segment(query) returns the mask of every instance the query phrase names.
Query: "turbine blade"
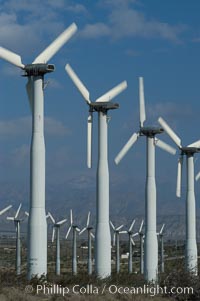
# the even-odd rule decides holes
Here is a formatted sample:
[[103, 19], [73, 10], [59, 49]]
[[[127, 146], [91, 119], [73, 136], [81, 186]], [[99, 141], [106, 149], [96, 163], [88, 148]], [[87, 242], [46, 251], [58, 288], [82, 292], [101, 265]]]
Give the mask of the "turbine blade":
[[95, 238], [95, 235], [91, 232], [90, 234], [93, 239]]
[[125, 234], [129, 232], [125, 230], [118, 232], [121, 234]]
[[181, 155], [178, 160], [177, 176], [177, 182], [176, 191], [176, 195], [177, 197], [181, 197], [181, 186], [182, 172], [183, 156]]
[[92, 166], [92, 127], [93, 117], [93, 113], [91, 112], [89, 112], [89, 114], [87, 122], [87, 164], [88, 168], [91, 168]]
[[29, 213], [26, 211], [25, 210], [25, 215], [29, 217]]
[[30, 109], [32, 113], [33, 111], [33, 85], [32, 78], [30, 77], [28, 77], [28, 81], [26, 85], [26, 89], [29, 101]]
[[159, 233], [160, 234], [162, 234], [165, 226], [165, 224], [163, 224]]
[[52, 213], [48, 212], [48, 215], [53, 223], [54, 224], [55, 224], [55, 220], [51, 214]]
[[193, 147], [200, 148], [200, 140], [197, 141], [187, 146], [189, 147]]
[[119, 163], [129, 150], [132, 146], [137, 140], [139, 136], [139, 133], [134, 133], [122, 149], [116, 157], [115, 159], [115, 163], [118, 164], [119, 164]]
[[55, 234], [55, 227], [53, 227], [52, 236], [52, 244], [54, 242]]
[[90, 222], [90, 212], [89, 210], [88, 214], [86, 226], [88, 227]]
[[75, 23], [73, 23], [63, 32], [38, 56], [36, 58], [33, 62], [33, 64], [42, 63], [47, 63], [59, 50], [74, 34], [77, 30], [77, 27]]
[[23, 69], [25, 66], [23, 63], [22, 65], [21, 56], [17, 55], [17, 54], [6, 49], [2, 47], [0, 47], [0, 58], [1, 58], [18, 67]]
[[73, 219], [72, 208], [70, 211], [70, 223], [72, 226], [73, 222]]
[[172, 147], [166, 143], [159, 139], [158, 140], [155, 136], [154, 142], [155, 140], [155, 145], [169, 153], [173, 155], [177, 154], [176, 153], [176, 149]]
[[198, 172], [195, 178], [196, 181], [198, 181], [200, 177], [200, 172]]
[[69, 64], [66, 64], [65, 69], [71, 79], [83, 97], [88, 104], [92, 103], [91, 102], [90, 100], [90, 96], [89, 92], [85, 86], [78, 77], [74, 71]]
[[141, 232], [143, 227], [144, 221], [145, 220], [142, 220], [139, 231], [140, 234]]
[[127, 83], [128, 82], [124, 81], [123, 82], [119, 84], [97, 99], [96, 98], [96, 102], [108, 102], [110, 101], [119, 94], [127, 88]]
[[135, 233], [131, 236], [134, 237], [136, 236], [139, 235], [139, 232]]
[[135, 245], [135, 243], [133, 239], [131, 237], [131, 241], [133, 245], [134, 247]]
[[70, 226], [67, 232], [65, 239], [67, 239], [71, 230], [72, 226]]
[[166, 132], [171, 138], [180, 149], [181, 147], [181, 140], [171, 128], [166, 122], [165, 120], [164, 122], [164, 119], [160, 117], [158, 120], [159, 123], [163, 128]]
[[144, 122], [146, 119], [145, 105], [144, 90], [143, 77], [139, 77], [139, 96], [140, 112], [140, 127], [143, 127]]
[[76, 231], [80, 232], [81, 230], [77, 227], [76, 226]]
[[79, 235], [80, 235], [86, 231], [87, 227], [83, 228], [79, 233]]
[[58, 222], [57, 221], [57, 225], [63, 225], [67, 220], [68, 219], [64, 219], [62, 220]]
[[15, 218], [17, 218], [19, 214], [22, 204], [21, 202], [20, 204], [17, 211], [15, 215]]
[[114, 231], [115, 229], [115, 228], [112, 222], [110, 220], [110, 224], [113, 229]]
[[13, 205], [10, 205], [0, 211], [0, 215], [1, 215], [9, 210], [12, 206]]
[[115, 229], [118, 231], [123, 227], [125, 226], [123, 225], [121, 225]]
[[7, 217], [7, 220], [12, 220], [13, 222], [15, 218], [13, 217]]
[[132, 229], [135, 223], [135, 218], [132, 222], [130, 227], [128, 231], [130, 232]]

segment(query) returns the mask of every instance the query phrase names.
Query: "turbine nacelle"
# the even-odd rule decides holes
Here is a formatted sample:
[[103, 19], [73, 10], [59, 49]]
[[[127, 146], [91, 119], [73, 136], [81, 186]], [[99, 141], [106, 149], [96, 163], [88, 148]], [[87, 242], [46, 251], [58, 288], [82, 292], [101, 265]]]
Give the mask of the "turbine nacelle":
[[88, 231], [94, 229], [94, 227], [90, 226], [88, 227], [87, 228]]
[[14, 219], [14, 222], [17, 222], [15, 223], [23, 221], [23, 219]]
[[26, 66], [22, 69], [26, 72], [25, 73], [23, 76], [36, 76], [43, 75], [47, 73], [49, 73], [55, 71], [55, 65], [51, 64], [45, 64], [40, 63], [36, 64], [30, 64], [24, 65]]
[[119, 108], [119, 104], [118, 103], [106, 102], [91, 102], [90, 104], [90, 108], [92, 112], [95, 111], [99, 112], [99, 111], [103, 112], [107, 112], [108, 110], [117, 109]]
[[196, 147], [192, 147], [188, 146], [187, 147], [183, 147], [182, 146], [181, 151], [182, 154], [191, 155], [189, 154], [193, 155], [195, 153], [200, 152], [200, 148]]
[[148, 136], [149, 137], [153, 137], [158, 134], [160, 134], [164, 132], [163, 128], [157, 127], [152, 127], [148, 126], [150, 127], [141, 127], [140, 130], [140, 135]]

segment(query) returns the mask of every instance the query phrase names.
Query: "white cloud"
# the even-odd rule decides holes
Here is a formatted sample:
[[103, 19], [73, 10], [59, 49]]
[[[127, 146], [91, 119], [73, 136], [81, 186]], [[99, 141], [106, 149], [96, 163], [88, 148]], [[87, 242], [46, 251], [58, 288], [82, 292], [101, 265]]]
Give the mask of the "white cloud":
[[81, 33], [81, 36], [84, 38], [97, 38], [101, 37], [108, 36], [111, 34], [111, 29], [106, 25], [102, 23], [97, 23], [95, 24], [87, 24], [84, 28]]
[[73, 4], [75, 5], [70, 5], [65, 9], [67, 10], [74, 13], [85, 13], [83, 14], [87, 13], [87, 9], [81, 4]]
[[61, 122], [50, 117], [45, 117], [45, 134], [53, 136], [64, 136], [70, 134], [70, 130]]
[[[12, 120], [0, 121], [0, 137], [2, 138], [6, 138], [12, 136], [19, 136], [30, 135], [31, 131], [31, 118], [30, 116], [26, 116], [24, 117]], [[45, 117], [45, 127], [44, 125], [45, 130], [45, 134], [51, 136], [59, 136], [57, 137], [65, 136], [70, 134], [70, 130], [61, 122], [51, 117]]]
[[171, 120], [178, 119], [191, 118], [193, 117], [195, 113], [193, 109], [190, 106], [184, 105], [181, 106], [181, 111], [180, 109], [180, 105], [175, 103], [163, 101], [162, 103], [158, 103], [153, 105], [148, 105], [147, 110], [146, 108], [147, 113], [147, 117], [151, 119], [157, 120], [158, 117], [162, 116], [170, 119]]
[[87, 24], [82, 32], [82, 36], [86, 38], [94, 38], [106, 36], [110, 36], [114, 39], [119, 39], [127, 37], [160, 38], [174, 42], [180, 42], [180, 34], [184, 31], [186, 27], [182, 25], [171, 25], [165, 22], [146, 17], [145, 14], [129, 5], [133, 3], [137, 3], [137, 1], [123, 0], [105, 0], [101, 6], [105, 5], [104, 6], [110, 10], [106, 20], [106, 24], [101, 23]]
[[14, 51], [18, 52], [23, 55], [38, 55], [38, 49], [43, 49], [46, 45], [45, 41], [49, 38], [50, 41], [54, 39], [59, 33], [63, 31], [66, 26], [66, 17], [71, 14], [85, 14], [87, 10], [84, 5], [68, 0], [69, 1], [59, 0], [55, 1], [51, 0], [42, 0], [44, 1], [36, 0], [32, 1], [26, 0], [8, 0], [3, 2], [2, 0], [0, 14], [0, 25], [1, 29], [0, 34], [1, 45]]
[[60, 82], [55, 79], [52, 78], [47, 81], [48, 87], [48, 88], [55, 89], [61, 89], [63, 87]]
[[24, 144], [19, 147], [13, 150], [10, 157], [14, 165], [18, 167], [19, 166], [25, 165], [24, 164], [25, 162], [26, 164], [29, 159], [30, 153], [30, 146], [25, 144]]
[[166, 39], [172, 41], [179, 41], [178, 35], [182, 30], [182, 26], [173, 26], [166, 23], [161, 22], [154, 20], [148, 20], [145, 15], [133, 9], [125, 8], [122, 10], [117, 9], [113, 10], [109, 18], [109, 22], [114, 30], [113, 33], [114, 38], [121, 38], [127, 36], [138, 36], [147, 38], [156, 37]]

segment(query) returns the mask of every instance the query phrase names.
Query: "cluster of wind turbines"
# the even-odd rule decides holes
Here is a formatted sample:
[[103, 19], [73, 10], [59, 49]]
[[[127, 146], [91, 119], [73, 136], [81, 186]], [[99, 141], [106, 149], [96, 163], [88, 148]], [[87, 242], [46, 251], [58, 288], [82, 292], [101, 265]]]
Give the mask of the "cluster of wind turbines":
[[[30, 200], [28, 230], [28, 280], [35, 276], [47, 275], [47, 232], [45, 206], [45, 155], [44, 132], [44, 74], [55, 71], [55, 66], [47, 63], [69, 39], [73, 36], [77, 29], [76, 23], [73, 23], [36, 58], [32, 64], [23, 65], [20, 56], [0, 46], [0, 58], [4, 59], [25, 71], [23, 75], [29, 79], [26, 85], [32, 116], [32, 135], [30, 155]], [[135, 142], [142, 136], [146, 137], [147, 150], [146, 153], [146, 181], [145, 214], [144, 253], [144, 268], [141, 262], [141, 269], [144, 269], [144, 273], [146, 281], [157, 281], [158, 267], [158, 245], [156, 227], [156, 193], [155, 170], [155, 146], [159, 147], [171, 154], [175, 154], [176, 150], [156, 137], [158, 134], [162, 134], [165, 130], [181, 151], [181, 155], [178, 166], [178, 191], [180, 191], [180, 186], [182, 159], [183, 155], [187, 155], [188, 171], [188, 189], [187, 198], [186, 251], [187, 266], [190, 271], [194, 269], [197, 265], [197, 259], [195, 225], [195, 211], [193, 159], [193, 155], [200, 150], [200, 142], [193, 143], [187, 147], [182, 147], [180, 139], [177, 136], [162, 118], [159, 118], [160, 127], [148, 126], [143, 126], [146, 119], [144, 94], [143, 79], [141, 76], [139, 80], [140, 120], [139, 130], [132, 135], [115, 159], [117, 165]], [[87, 164], [90, 169], [92, 166], [92, 135], [93, 113], [98, 112], [98, 161], [96, 179], [96, 216], [95, 239], [95, 274], [102, 279], [111, 275], [111, 239], [109, 221], [109, 179], [108, 156], [108, 143], [107, 139], [108, 125], [108, 120], [107, 111], [117, 109], [119, 105], [110, 101], [127, 88], [127, 82], [124, 81], [97, 99], [93, 102], [90, 98], [90, 93], [69, 64], [66, 64], [65, 69], [71, 79], [81, 94], [89, 108], [89, 115], [87, 121]], [[54, 231], [59, 239], [59, 228], [64, 221], [60, 224], [55, 222], [51, 215], [51, 219], [54, 224]], [[69, 231], [73, 230], [74, 238], [79, 230], [74, 223], [71, 215], [71, 225]], [[76, 259], [73, 264], [76, 273]], [[74, 240], [74, 253], [76, 249], [75, 240]], [[114, 228], [117, 234], [120, 229]], [[131, 234], [132, 228], [128, 230]], [[59, 253], [59, 246], [56, 251]], [[129, 264], [131, 267], [131, 257]]]
[[[135, 223], [135, 218], [127, 230], [120, 230], [125, 226], [123, 225], [116, 228], [110, 220], [110, 225], [113, 230], [113, 247], [115, 247], [115, 258], [116, 272], [119, 273], [120, 271], [120, 245], [119, 234], [128, 234], [129, 239], [128, 242], [129, 247], [128, 268], [128, 272], [131, 273], [133, 272], [133, 261], [132, 263], [133, 250], [132, 246], [135, 246], [135, 243], [132, 238], [138, 235], [140, 236], [140, 273], [143, 274], [143, 250], [144, 236], [143, 227], [144, 221], [142, 220], [140, 227], [138, 232], [133, 233], [133, 227]], [[77, 232], [80, 236], [86, 231], [88, 232], [87, 247], [88, 251], [87, 262], [87, 271], [89, 276], [93, 273], [92, 244], [92, 237], [94, 240], [95, 236], [92, 232], [93, 228], [90, 223], [90, 210], [88, 213], [86, 225], [81, 231], [75, 222], [73, 222], [73, 214], [71, 208], [70, 213], [70, 224], [67, 232], [65, 238], [67, 240], [72, 229], [72, 274], [75, 275], [77, 274]], [[21, 202], [14, 215], [15, 216], [7, 216], [7, 220], [14, 222], [16, 233], [16, 251], [15, 260], [16, 274], [19, 275], [21, 274], [21, 245], [20, 224], [25, 220], [25, 216], [29, 218], [29, 214], [26, 210], [23, 217], [21, 211], [22, 204]], [[45, 218], [50, 219], [52, 223], [52, 234], [51, 238], [52, 244], [56, 237], [56, 244], [55, 267], [55, 274], [60, 276], [61, 272], [60, 265], [61, 265], [60, 252], [60, 228], [67, 222], [66, 218], [57, 222], [49, 211]], [[161, 242], [162, 240], [160, 251], [161, 249], [161, 271], [164, 272], [164, 259], [163, 236], [163, 232], [164, 224], [159, 234]], [[12, 207], [11, 205], [0, 211], [0, 216]]]

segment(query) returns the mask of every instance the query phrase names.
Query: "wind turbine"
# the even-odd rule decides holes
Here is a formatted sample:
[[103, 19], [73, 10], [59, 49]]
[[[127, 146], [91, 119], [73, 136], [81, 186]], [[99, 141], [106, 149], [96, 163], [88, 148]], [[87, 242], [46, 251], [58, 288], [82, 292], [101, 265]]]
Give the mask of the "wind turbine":
[[163, 233], [165, 225], [166, 224], [163, 224], [159, 233], [158, 233], [160, 245], [160, 255], [161, 269], [161, 273], [164, 273], [164, 246]]
[[80, 235], [86, 231], [87, 229], [88, 235], [88, 274], [91, 275], [92, 273], [92, 242], [91, 238], [94, 238], [95, 237], [93, 233], [91, 232], [93, 228], [94, 227], [90, 226], [90, 211], [88, 214], [87, 220], [86, 227], [85, 227], [79, 232], [79, 236]]
[[143, 249], [144, 237], [144, 233], [142, 229], [143, 229], [144, 220], [142, 220], [140, 227], [138, 232], [140, 237], [140, 273], [143, 274], [144, 272], [144, 253]]
[[71, 209], [70, 211], [70, 226], [68, 230], [65, 238], [67, 239], [69, 234], [72, 228], [73, 230], [73, 235], [72, 252], [72, 274], [75, 275], [77, 274], [77, 242], [76, 244], [77, 238], [77, 232], [80, 232], [80, 230], [77, 225], [73, 223], [73, 214]]
[[98, 162], [96, 178], [96, 218], [95, 241], [95, 269], [96, 275], [100, 278], [105, 278], [111, 275], [111, 240], [109, 222], [109, 181], [108, 158], [107, 140], [108, 120], [107, 112], [112, 109], [116, 109], [120, 106], [116, 103], [112, 103], [111, 100], [128, 87], [126, 81], [125, 81], [115, 87], [100, 97], [95, 102], [91, 102], [89, 92], [72, 69], [68, 63], [65, 68], [68, 74], [85, 100], [87, 105], [89, 106], [89, 114], [87, 126], [87, 162], [88, 168], [91, 168], [92, 162], [91, 158], [92, 154], [91, 150], [92, 144], [92, 130], [93, 112], [98, 112]]
[[128, 268], [128, 272], [131, 273], [132, 273], [132, 263], [133, 265], [132, 260], [133, 250], [132, 246], [136, 245], [135, 244], [133, 238], [134, 237], [138, 235], [140, 233], [136, 232], [138, 233], [133, 233], [133, 231], [132, 230], [135, 223], [135, 219], [134, 219], [131, 224], [128, 230], [124, 230], [119, 232], [122, 233], [127, 233], [129, 237], [129, 255]]
[[158, 261], [158, 246], [156, 228], [156, 193], [155, 170], [155, 145], [170, 153], [171, 154], [175, 154], [176, 150], [167, 144], [162, 141], [157, 139], [155, 136], [163, 132], [162, 128], [152, 126], [144, 127], [144, 123], [146, 119], [144, 94], [143, 79], [141, 76], [139, 79], [139, 90], [140, 112], [140, 127], [138, 132], [133, 134], [131, 137], [119, 153], [115, 159], [115, 163], [118, 164], [128, 151], [138, 139], [138, 138], [142, 136], [146, 136], [147, 149], [146, 158], [147, 161], [146, 166], [146, 173], [145, 206], [145, 246], [144, 271], [146, 280], [155, 282], [157, 281]]
[[110, 220], [110, 224], [112, 228], [114, 233], [113, 236], [113, 246], [115, 246], [116, 258], [116, 272], [119, 273], [120, 271], [120, 251], [119, 234], [124, 232], [120, 231], [121, 229], [124, 225], [120, 225], [120, 226], [116, 228]]
[[7, 220], [9, 220], [13, 221], [15, 226], [16, 232], [16, 274], [19, 275], [21, 274], [21, 246], [20, 229], [20, 224], [22, 220], [18, 218], [22, 204], [20, 204], [16, 212], [15, 216], [11, 217], [7, 217]]
[[58, 51], [72, 36], [77, 31], [77, 27], [74, 23], [62, 33], [41, 53], [36, 58], [31, 64], [24, 65], [21, 60], [20, 56], [4, 48], [0, 47], [0, 58], [1, 58], [20, 68], [24, 71], [24, 76], [29, 78], [26, 87], [32, 113], [32, 135], [30, 155], [30, 216], [28, 224], [28, 279], [31, 279], [32, 277], [37, 275], [39, 277], [47, 274], [47, 230], [45, 214], [45, 154], [44, 131], [44, 74], [55, 71], [55, 66], [47, 63]]
[[182, 168], [184, 155], [186, 156], [187, 164], [187, 182], [186, 205], [186, 270], [196, 275], [198, 274], [198, 262], [197, 253], [196, 230], [196, 207], [194, 187], [194, 154], [200, 152], [200, 140], [197, 141], [185, 147], [181, 146], [181, 139], [177, 135], [171, 128], [164, 119], [160, 117], [158, 121], [170, 137], [178, 147], [180, 151], [180, 156], [178, 160], [177, 181], [176, 196], [181, 198], [181, 188]]
[[56, 233], [56, 275], [60, 275], [60, 228], [65, 222], [66, 224], [67, 219], [64, 219], [60, 221], [56, 222], [54, 218], [50, 212], [48, 212], [48, 216], [49, 216], [53, 224], [52, 237], [52, 244], [54, 241], [55, 235]]
[[6, 207], [0, 211], [0, 216], [9, 210], [12, 206], [13, 205], [10, 205]]

